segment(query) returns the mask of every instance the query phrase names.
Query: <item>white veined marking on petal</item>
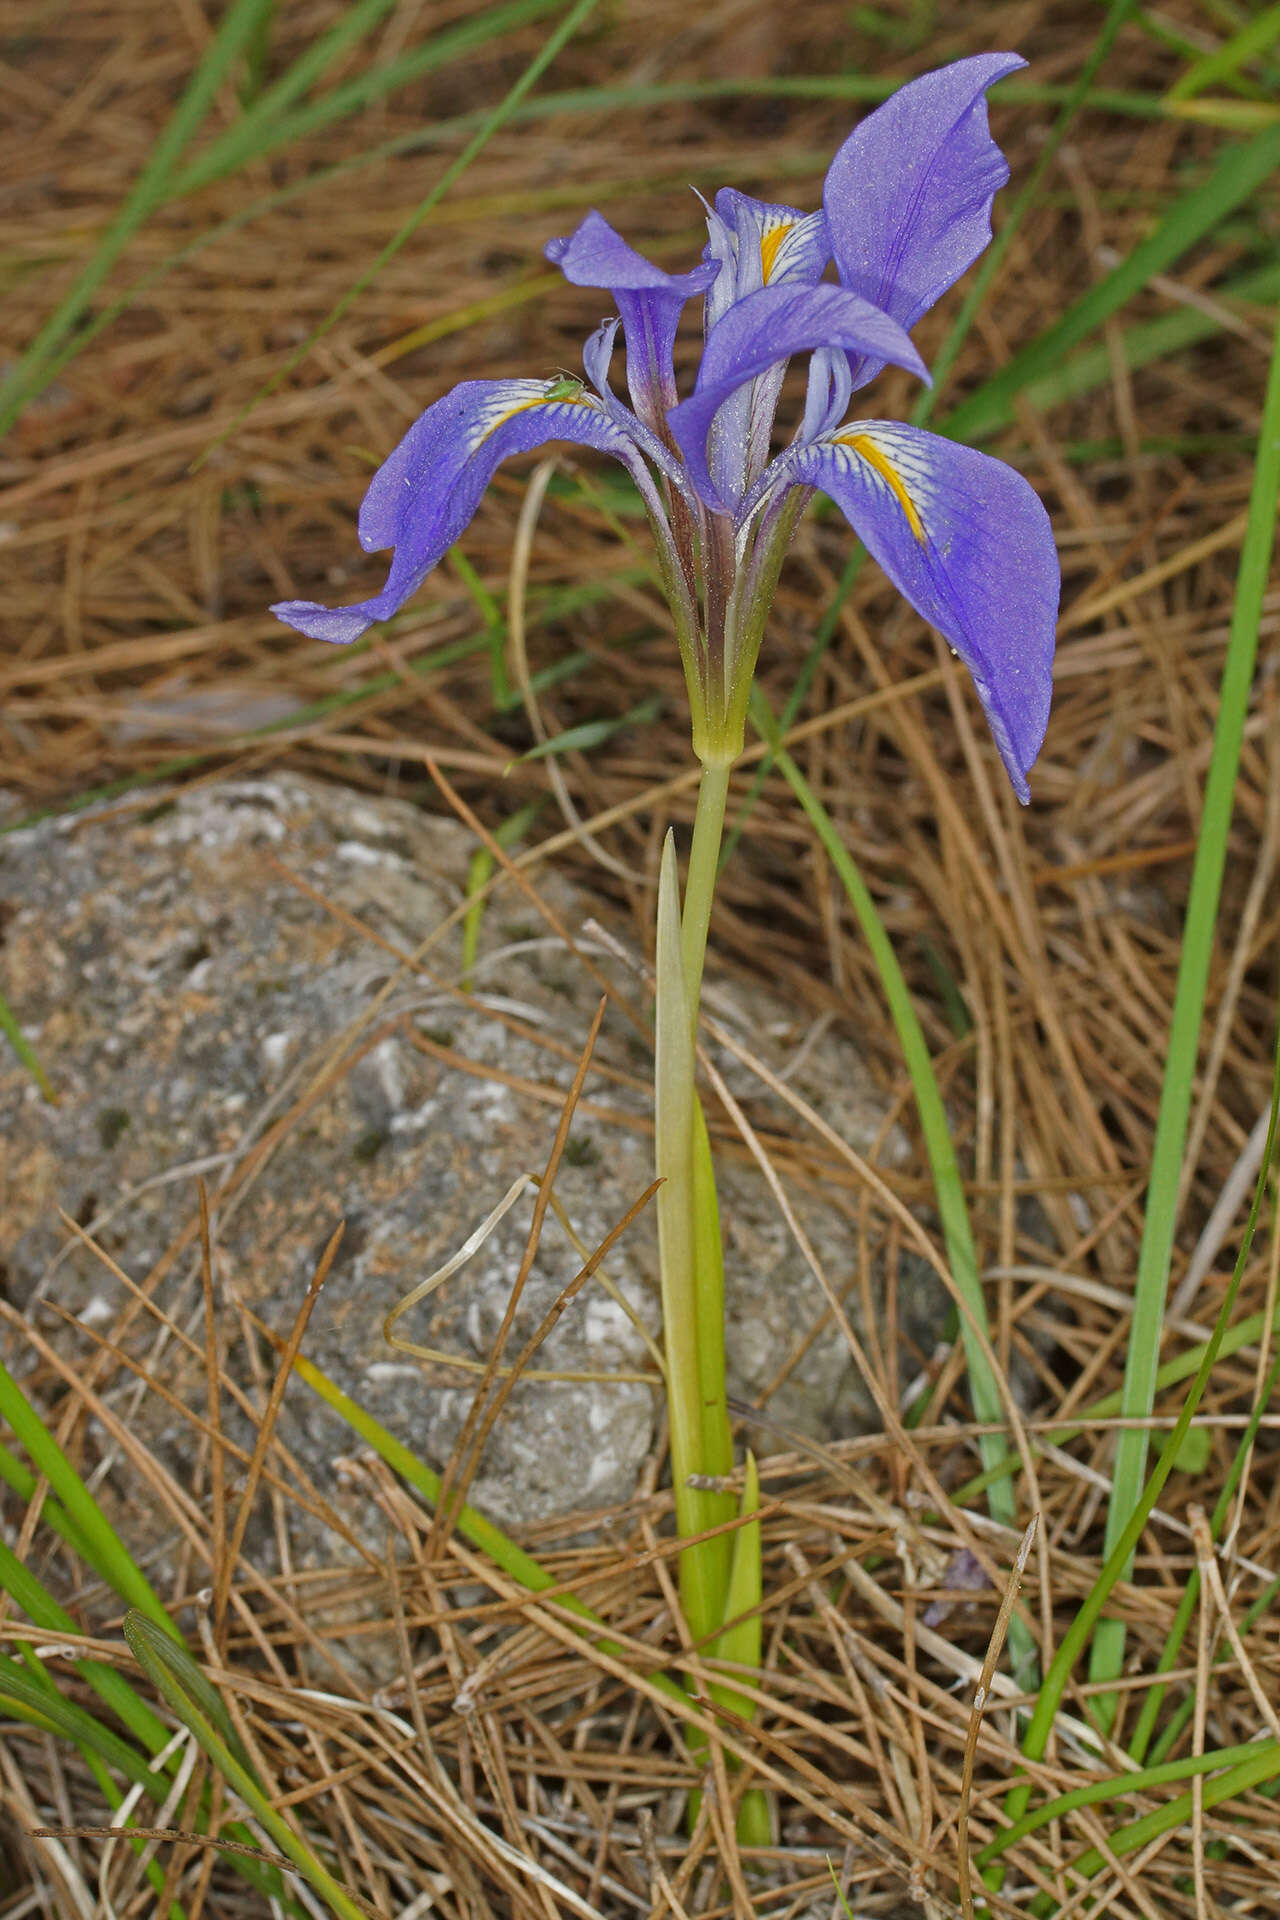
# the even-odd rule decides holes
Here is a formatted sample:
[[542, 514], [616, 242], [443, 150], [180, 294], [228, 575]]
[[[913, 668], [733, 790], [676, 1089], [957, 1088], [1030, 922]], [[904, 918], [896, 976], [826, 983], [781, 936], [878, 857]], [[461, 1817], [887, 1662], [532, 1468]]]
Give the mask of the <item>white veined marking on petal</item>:
[[[777, 223], [762, 230], [760, 240], [762, 283], [767, 284], [794, 271], [796, 261], [804, 262], [808, 258], [811, 241], [823, 217], [820, 212], [786, 219], [774, 216]], [[820, 261], [810, 263], [820, 268]]]
[[[473, 452], [503, 425], [520, 413], [548, 405], [558, 407], [579, 406], [591, 411], [594, 403], [584, 394], [581, 384], [575, 382], [576, 394], [570, 394], [563, 391], [568, 382], [560, 381], [553, 383], [525, 382], [517, 383], [526, 390], [533, 389], [530, 397], [513, 404], [492, 402], [490, 407], [498, 407], [491, 424], [484, 425], [473, 445]], [[481, 421], [485, 421], [486, 415], [481, 414]]]
[[924, 545], [927, 537], [922, 518], [903, 478], [884, 451], [871, 436], [865, 433], [854, 432], [835, 435], [835, 444], [848, 447], [868, 464], [889, 489], [901, 508], [914, 537], [919, 544]]
[[779, 253], [787, 236], [794, 230], [797, 222], [788, 220], [775, 226], [761, 236], [760, 248], [763, 283], [768, 284]]

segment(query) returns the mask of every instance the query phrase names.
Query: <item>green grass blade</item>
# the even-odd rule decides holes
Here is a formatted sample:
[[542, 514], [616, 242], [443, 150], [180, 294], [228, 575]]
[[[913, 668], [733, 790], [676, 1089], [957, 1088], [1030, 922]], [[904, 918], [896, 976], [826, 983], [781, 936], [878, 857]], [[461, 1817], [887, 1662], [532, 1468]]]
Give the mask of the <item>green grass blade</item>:
[[[486, 888], [496, 866], [495, 856], [488, 846], [482, 845], [472, 856], [468, 866], [466, 892], [469, 902], [462, 924], [462, 961], [461, 984], [465, 990], [471, 991], [473, 970], [478, 956], [480, 936], [487, 903]], [[539, 800], [526, 804], [500, 824], [493, 836], [498, 847], [507, 852], [522, 839], [537, 817], [543, 803]]]
[[1035, 1830], [1080, 1808], [1122, 1800], [1130, 1794], [1143, 1792], [1203, 1773], [1218, 1771], [1246, 1761], [1255, 1763], [1267, 1749], [1280, 1756], [1280, 1742], [1255, 1741], [1097, 1780], [1046, 1801], [995, 1836], [975, 1856], [975, 1865], [983, 1868]]
[[[110, 1777], [102, 1769], [103, 1763], [143, 1790], [156, 1802], [162, 1803], [172, 1784], [170, 1777], [154, 1772], [129, 1745], [78, 1705], [61, 1694], [47, 1677], [42, 1678], [9, 1657], [0, 1655], [0, 1716], [22, 1721], [74, 1744], [87, 1758], [113, 1811], [123, 1799]], [[276, 1901], [283, 1897], [283, 1884], [278, 1869], [249, 1857], [233, 1856], [229, 1862], [233, 1869], [260, 1892]], [[249, 1846], [256, 1837], [238, 1823], [226, 1827], [227, 1836]], [[294, 1920], [307, 1920], [306, 1910], [287, 1897], [284, 1903]], [[161, 1892], [164, 1883], [162, 1871], [153, 1882]], [[165, 1742], [169, 1737], [169, 1728], [161, 1727]], [[180, 1915], [181, 1909], [175, 1906], [169, 1912]]]
[[253, 1774], [252, 1764], [242, 1744], [222, 1698], [178, 1638], [174, 1627], [162, 1631], [150, 1618], [131, 1610], [124, 1622], [125, 1637], [135, 1657], [171, 1707], [185, 1722], [188, 1709], [204, 1720], [247, 1773]]
[[1249, 143], [1227, 148], [1206, 180], [1181, 196], [1157, 229], [1051, 326], [944, 419], [941, 430], [951, 437], [969, 442], [989, 436], [1011, 419], [1014, 400], [1035, 381], [1052, 373], [1065, 355], [1125, 304], [1155, 274], [1166, 272], [1193, 246], [1206, 237], [1236, 208], [1247, 203], [1280, 163], [1280, 125], [1258, 134]]
[[[1262, 1393], [1258, 1397], [1249, 1422], [1241, 1436], [1229, 1472], [1208, 1523], [1212, 1539], [1218, 1539], [1260, 1426], [1280, 1376], [1280, 1357], [1273, 1361]], [[1177, 1663], [1183, 1642], [1190, 1626], [1200, 1594], [1200, 1575], [1198, 1566], [1192, 1570], [1181, 1597], [1166, 1642], [1157, 1664], [1156, 1672], [1169, 1672]], [[1148, 1751], [1167, 1689], [1159, 1685], [1148, 1688], [1128, 1749], [1133, 1758], [1141, 1761]], [[1155, 1758], [1161, 1760], [1195, 1706], [1194, 1695], [1189, 1695], [1162, 1736]]]
[[[257, 130], [280, 118], [320, 80], [327, 68], [339, 60], [392, 9], [396, 0], [360, 0], [346, 8], [334, 26], [314, 40], [278, 79], [260, 90], [232, 128], [226, 130], [193, 165], [200, 168], [211, 162], [215, 155], [234, 154], [238, 144], [242, 149], [229, 168], [218, 164], [219, 174], [257, 156], [255, 143]], [[183, 191], [181, 180], [174, 191]]]
[[[171, 187], [171, 197], [182, 197], [264, 156], [360, 112], [398, 87], [410, 84], [514, 30], [557, 9], [564, 0], [509, 0], [505, 4], [444, 29], [388, 64], [368, 70], [293, 113], [282, 113], [279, 95], [265, 100], [179, 175]], [[380, 0], [377, 12], [386, 10]]]
[[[1080, 1425], [1055, 1430], [1054, 1443], [1066, 1447], [1094, 1422], [1116, 1418], [1120, 1412], [1123, 1396], [1122, 1387], [1090, 1404], [1079, 1413]], [[1207, 1348], [1207, 1340], [1190, 1347], [1163, 1364], [1156, 1376], [1156, 1395], [1196, 1375]], [[1227, 1331], [1218, 1350], [1218, 1359], [1225, 1359], [1268, 1336], [1265, 1315], [1259, 1312], [1244, 1317]], [[957, 1488], [953, 1497], [961, 1506], [997, 1474], [983, 1474]], [[1020, 1462], [1011, 1456], [998, 1471], [1001, 1475], [1020, 1471]], [[1280, 1334], [1280, 1308], [1278, 1304], [1273, 1316], [1270, 1334]]]
[[[168, 1739], [167, 1729], [116, 1668], [95, 1660], [76, 1658], [75, 1668], [108, 1708], [114, 1712], [148, 1751], [157, 1752]], [[78, 1634], [79, 1628], [74, 1620], [4, 1542], [0, 1540], [0, 1585], [35, 1625], [52, 1633]]]
[[638, 703], [622, 715], [581, 722], [538, 744], [517, 757], [516, 764], [524, 764], [577, 751], [590, 751], [606, 743], [618, 733], [630, 727], [649, 724], [659, 718], [664, 706], [663, 697], [654, 695]]
[[150, 1617], [131, 1609], [124, 1618], [124, 1634], [136, 1659], [184, 1725], [188, 1727], [206, 1755], [279, 1848], [341, 1920], [369, 1920], [366, 1912], [328, 1871], [309, 1846], [267, 1799], [234, 1736], [227, 1738], [231, 1724], [226, 1708], [177, 1638], [175, 1629], [162, 1630]]
[[493, 137], [511, 118], [522, 100], [598, 4], [600, 0], [577, 0], [497, 106], [486, 114], [472, 138], [439, 177], [434, 186], [309, 336], [246, 404], [206, 451], [204, 458], [233, 433], [258, 404], [288, 378], [369, 287], [389, 261], [400, 251], [439, 201]]
[[473, 602], [485, 626], [485, 640], [490, 660], [491, 704], [496, 712], [505, 712], [519, 704], [520, 696], [511, 686], [506, 662], [507, 642], [507, 625], [500, 606], [460, 548], [453, 548], [450, 554], [450, 564]]
[[0, 993], [0, 1034], [6, 1038], [20, 1062], [31, 1076], [46, 1101], [51, 1105], [58, 1105], [58, 1097], [52, 1084], [4, 997]]
[[[152, 1797], [162, 1798], [171, 1783], [166, 1777], [153, 1771], [135, 1749], [83, 1708], [60, 1693], [48, 1674], [38, 1678], [23, 1664], [7, 1656], [0, 1656], [0, 1713], [7, 1717], [18, 1717], [72, 1742], [83, 1750], [95, 1754], [131, 1782], [142, 1786]], [[168, 1729], [161, 1727], [163, 1740], [169, 1739]]]
[[252, 36], [270, 0], [234, 0], [133, 188], [67, 295], [43, 325], [0, 391], [0, 437], [11, 427], [19, 412], [45, 385], [54, 355], [89, 305], [130, 239], [165, 197], [176, 161], [207, 113], [220, 86]]
[[120, 1597], [161, 1623], [167, 1631], [174, 1632], [163, 1606], [87, 1487], [7, 1369], [0, 1363], [0, 1420], [5, 1421], [39, 1473], [47, 1479], [54, 1493], [91, 1548], [96, 1566], [107, 1569], [107, 1577]]
[[[306, 1384], [363, 1439], [368, 1446], [434, 1509], [439, 1505], [442, 1489], [440, 1477], [422, 1462], [371, 1415], [333, 1383], [310, 1361], [299, 1354], [294, 1361], [294, 1373]], [[521, 1587], [534, 1594], [545, 1592], [556, 1584], [544, 1567], [468, 1503], [451, 1507], [451, 1525]], [[616, 1654], [624, 1651], [608, 1639], [605, 1623], [573, 1594], [556, 1593], [556, 1604], [599, 1632], [601, 1649]], [[649, 1674], [649, 1682], [684, 1705], [688, 1696], [667, 1674]]]
[[[1089, 1640], [1116, 1582], [1124, 1577], [1139, 1538], [1174, 1467], [1223, 1345], [1250, 1253], [1257, 1222], [1270, 1173], [1280, 1115], [1280, 1039], [1274, 1061], [1270, 1121], [1264, 1155], [1235, 1266], [1211, 1334], [1176, 1421], [1165, 1440], [1137, 1504], [1056, 1651], [1039, 1693], [1022, 1748], [1031, 1761], [1043, 1758], [1061, 1700], [1075, 1664]], [[1031, 1788], [1023, 1781], [1012, 1790], [1006, 1801], [1007, 1818], [1016, 1823], [1026, 1810]]]
[[[1123, 1857], [1146, 1846], [1160, 1836], [1191, 1824], [1194, 1808], [1192, 1793], [1187, 1791], [1142, 1818], [1108, 1832], [1106, 1850], [1092, 1847], [1070, 1864], [1069, 1874], [1086, 1881], [1099, 1873], [1116, 1857]], [[1256, 1743], [1256, 1751], [1217, 1778], [1204, 1782], [1203, 1806], [1206, 1813], [1280, 1776], [1280, 1743], [1266, 1739]], [[1037, 1920], [1054, 1912], [1057, 1902], [1041, 1894], [1033, 1901], [1029, 1910]]]
[[1201, 92], [1207, 87], [1235, 79], [1243, 65], [1267, 52], [1280, 37], [1280, 4], [1273, 4], [1256, 15], [1245, 27], [1222, 46], [1205, 55], [1184, 73], [1169, 91], [1167, 97], [1170, 102], [1187, 99]]
[[1269, 100], [1237, 100], [1207, 97], [1169, 103], [1170, 114], [1235, 133], [1244, 133], [1276, 126], [1280, 121], [1280, 106]]
[[[1125, 329], [1117, 345], [1129, 369], [1142, 367], [1213, 336], [1222, 330], [1222, 322], [1215, 314], [1191, 307], [1182, 307]], [[1067, 401], [1096, 390], [1112, 379], [1112, 361], [1109, 347], [1102, 343], [1070, 355], [1059, 367], [1024, 387], [1023, 399], [1041, 414]], [[1256, 303], [1271, 309], [1280, 297], [1280, 266], [1271, 264], [1240, 275], [1212, 290], [1214, 299], [1226, 305], [1236, 301]], [[1013, 423], [1012, 403], [998, 422], [1001, 427]]]
[[[75, 1743], [84, 1754], [112, 1807], [121, 1799], [100, 1764], [105, 1761], [132, 1782], [141, 1785], [155, 1802], [163, 1802], [171, 1784], [170, 1774], [155, 1771], [132, 1746], [59, 1691], [52, 1676], [33, 1654], [26, 1666], [0, 1656], [0, 1709], [27, 1719]], [[169, 1741], [171, 1731], [119, 1670], [95, 1659], [72, 1657], [75, 1670], [148, 1753], [159, 1753]], [[0, 1583], [36, 1626], [52, 1634], [78, 1634], [77, 1624], [10, 1548], [0, 1542]], [[277, 1870], [237, 1858], [232, 1864], [259, 1889], [275, 1896], [282, 1890]], [[24, 1471], [26, 1483], [16, 1488], [29, 1500], [36, 1480]], [[41, 1521], [52, 1520], [55, 1503], [52, 1496], [46, 1498]], [[248, 1842], [253, 1837], [238, 1826], [229, 1830], [236, 1838]], [[163, 1873], [153, 1884], [163, 1890]], [[74, 1532], [68, 1522], [64, 1538]]]
[[[40, 1524], [49, 1526], [105, 1583], [110, 1584], [107, 1568], [96, 1564], [92, 1557], [92, 1547], [53, 1495], [47, 1493], [41, 1507]], [[38, 1481], [37, 1476], [4, 1444], [0, 1442], [0, 1479], [28, 1505], [34, 1499]]]
[[242, 110], [249, 111], [262, 93], [271, 55], [276, 11], [275, 0], [268, 0], [268, 4], [263, 7], [246, 42], [243, 55], [243, 76], [237, 92]]
[[[1278, 325], [1269, 375], [1247, 524], [1242, 549], [1202, 815], [1188, 901], [1136, 1277], [1121, 1410], [1122, 1417], [1140, 1422], [1150, 1417], [1153, 1402], [1170, 1261], [1177, 1222], [1177, 1202], [1206, 991], [1245, 721], [1247, 716], [1280, 500], [1280, 329]], [[1148, 1455], [1147, 1430], [1127, 1427], [1118, 1435], [1105, 1542], [1108, 1556], [1127, 1530], [1138, 1501]], [[1100, 1621], [1089, 1670], [1094, 1681], [1110, 1680], [1121, 1672], [1125, 1635], [1122, 1621]], [[1114, 1697], [1103, 1695], [1095, 1703], [1103, 1726], [1111, 1724]]]
[[[987, 1311], [962, 1181], [928, 1047], [903, 973], [871, 894], [830, 817], [785, 748], [761, 689], [754, 689], [752, 715], [762, 737], [773, 744], [777, 766], [814, 829], [845, 890], [874, 959], [912, 1084], [933, 1180], [948, 1260], [956, 1285], [978, 1328], [988, 1329]], [[1007, 1417], [991, 1361], [967, 1320], [961, 1322], [975, 1420], [1002, 1428]], [[1016, 1614], [1010, 1622], [1010, 1650], [1023, 1684], [1034, 1684], [1035, 1646], [1026, 1624]], [[1012, 1528], [1016, 1522], [1016, 1505], [1011, 1481], [1003, 1476], [990, 1484], [987, 1503], [994, 1519]], [[1003, 1431], [982, 1435], [980, 1454], [987, 1469], [1004, 1466], [1010, 1450]]]
[[[0, 1715], [25, 1722], [72, 1743], [80, 1753], [107, 1805], [115, 1812], [125, 1798], [111, 1773], [112, 1766], [155, 1799], [162, 1799], [171, 1786], [171, 1779], [148, 1768], [125, 1742], [81, 1708], [64, 1697], [40, 1660], [27, 1648], [25, 1668], [0, 1656]], [[164, 1893], [165, 1875], [158, 1862], [151, 1860], [144, 1869], [156, 1895]], [[169, 1903], [169, 1920], [184, 1920], [184, 1910], [178, 1902]], [[145, 1842], [135, 1838], [129, 1843], [136, 1853], [145, 1852]], [[169, 1731], [157, 1720], [162, 1739], [167, 1740]], [[81, 1671], [88, 1663], [78, 1663]]]

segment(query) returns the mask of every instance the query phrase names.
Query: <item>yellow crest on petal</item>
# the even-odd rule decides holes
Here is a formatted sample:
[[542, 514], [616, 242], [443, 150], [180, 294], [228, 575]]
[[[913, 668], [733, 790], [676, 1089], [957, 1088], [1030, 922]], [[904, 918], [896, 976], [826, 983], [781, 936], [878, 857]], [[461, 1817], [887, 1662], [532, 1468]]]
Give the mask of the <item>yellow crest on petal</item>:
[[761, 259], [763, 283], [768, 284], [779, 252], [786, 237], [793, 229], [796, 223], [789, 221], [777, 225], [761, 237]]
[[919, 544], [925, 544], [926, 534], [920, 514], [902, 477], [877, 443], [865, 434], [852, 433], [835, 435], [835, 443], [848, 447], [866, 461], [884, 481], [901, 507], [913, 535]]

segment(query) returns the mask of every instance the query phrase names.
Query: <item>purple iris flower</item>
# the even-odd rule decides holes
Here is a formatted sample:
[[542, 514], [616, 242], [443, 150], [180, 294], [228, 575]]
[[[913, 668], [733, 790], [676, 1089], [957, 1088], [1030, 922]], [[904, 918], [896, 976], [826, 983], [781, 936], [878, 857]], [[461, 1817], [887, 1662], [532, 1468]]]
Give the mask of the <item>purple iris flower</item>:
[[[1047, 724], [1060, 574], [1048, 515], [1026, 480], [1004, 463], [908, 424], [847, 416], [850, 399], [889, 362], [929, 380], [909, 330], [990, 242], [990, 206], [1009, 169], [988, 131], [986, 90], [1025, 62], [1008, 52], [967, 58], [909, 83], [862, 121], [839, 149], [826, 176], [822, 210], [809, 213], [722, 189], [707, 212], [709, 238], [701, 266], [670, 274], [637, 254], [596, 211], [546, 251], [573, 284], [608, 290], [618, 311], [585, 345], [585, 380], [483, 380], [462, 383], [422, 415], [371, 482], [358, 522], [364, 550], [393, 549], [388, 582], [376, 596], [340, 610], [295, 600], [273, 608], [281, 619], [312, 637], [348, 643], [401, 608], [466, 528], [498, 463], [553, 441], [569, 441], [613, 455], [629, 469], [651, 521], [691, 691], [695, 748], [706, 763], [727, 764], [741, 751], [751, 678], [779, 570], [800, 513], [818, 490], [832, 498], [905, 599], [943, 635], [968, 667], [1011, 780], [1021, 800]], [[691, 394], [679, 399], [672, 358], [678, 322], [692, 296], [704, 300], [705, 344]], [[773, 454], [774, 416], [788, 362], [805, 355], [809, 380], [802, 421], [790, 443]], [[617, 328], [623, 329], [630, 408], [615, 394], [608, 377]]]

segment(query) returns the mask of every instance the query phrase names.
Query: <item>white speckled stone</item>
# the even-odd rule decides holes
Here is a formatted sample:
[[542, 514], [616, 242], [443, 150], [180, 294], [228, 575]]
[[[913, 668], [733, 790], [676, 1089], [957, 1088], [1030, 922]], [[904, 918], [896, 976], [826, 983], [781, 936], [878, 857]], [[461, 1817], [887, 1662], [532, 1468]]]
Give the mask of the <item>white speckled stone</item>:
[[[269, 1125], [294, 1102], [395, 969], [386, 951], [293, 886], [277, 862], [397, 947], [413, 948], [460, 899], [473, 843], [455, 823], [289, 774], [270, 774], [44, 824], [0, 842], [4, 991], [62, 1096], [50, 1109], [9, 1054], [0, 1054], [0, 1133], [13, 1144], [0, 1169], [0, 1248], [10, 1299], [36, 1313], [43, 1292], [99, 1326], [119, 1302], [115, 1283], [82, 1249], [69, 1252], [56, 1207], [86, 1222], [106, 1212], [102, 1244], [139, 1279], [193, 1215], [197, 1168], [214, 1191]], [[557, 1107], [419, 1050], [414, 1034], [512, 1079], [565, 1089], [573, 1064], [496, 1017], [511, 1011], [576, 1055], [599, 990], [520, 898], [502, 894], [486, 913], [481, 954], [513, 947], [479, 975], [477, 1005], [459, 1003], [438, 982], [457, 978], [459, 948], [446, 940], [429, 958], [437, 980], [404, 978], [394, 991], [395, 1022], [295, 1121], [264, 1166], [218, 1205], [218, 1281], [286, 1332], [319, 1252], [339, 1218], [347, 1235], [312, 1319], [304, 1351], [413, 1449], [440, 1465], [470, 1405], [471, 1382], [389, 1349], [381, 1331], [388, 1310], [464, 1241], [519, 1174], [546, 1162]], [[637, 1383], [520, 1384], [490, 1437], [473, 1497], [510, 1525], [626, 1499], [655, 1436], [655, 1395]], [[733, 1389], [757, 1399], [821, 1314], [821, 1299], [757, 1173], [739, 1156], [722, 1159]], [[649, 1182], [646, 1094], [594, 1072], [585, 1096], [618, 1117], [580, 1116], [556, 1190], [585, 1245], [596, 1246]], [[401, 1323], [409, 1337], [483, 1361], [505, 1309], [530, 1219], [527, 1195], [462, 1271]], [[844, 1434], [867, 1420], [868, 1400], [837, 1334], [824, 1326], [770, 1405], [775, 1418], [816, 1435]], [[536, 1363], [558, 1369], [644, 1368], [645, 1348], [626, 1315], [592, 1282], [563, 1316]], [[879, 1134], [884, 1110], [849, 1040], [830, 1032], [808, 1053], [795, 1084], [864, 1153]], [[354, 1440], [299, 1382], [291, 1385], [280, 1434], [339, 1506], [345, 1497], [331, 1466]], [[777, 1067], [803, 1035], [765, 989], [727, 988], [710, 975], [711, 999]], [[798, 1198], [806, 1226], [838, 1287], [849, 1288], [856, 1257], [851, 1194]], [[610, 1257], [609, 1274], [652, 1331], [658, 1327], [654, 1221], [643, 1216]], [[558, 1226], [549, 1220], [509, 1349], [516, 1352], [579, 1264]], [[111, 1391], [172, 1460], [195, 1443], [176, 1415], [120, 1378]], [[632, 1080], [647, 1074], [645, 1047], [611, 1007], [597, 1059]], [[189, 1254], [166, 1277], [159, 1296], [184, 1325], [200, 1330], [198, 1286]], [[928, 1350], [940, 1311], [933, 1285], [915, 1281], [898, 1303], [903, 1326]], [[600, 910], [562, 878], [539, 880], [572, 930]], [[728, 1060], [724, 1070], [766, 1125], [786, 1125], [781, 1109]], [[204, 1393], [198, 1370], [169, 1346], [167, 1382], [196, 1406]]]

